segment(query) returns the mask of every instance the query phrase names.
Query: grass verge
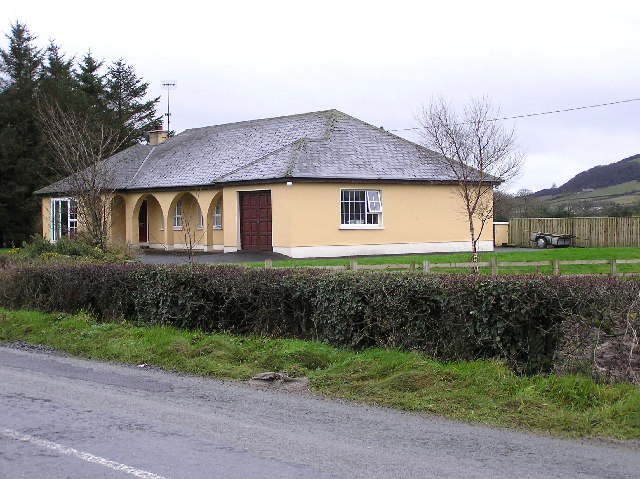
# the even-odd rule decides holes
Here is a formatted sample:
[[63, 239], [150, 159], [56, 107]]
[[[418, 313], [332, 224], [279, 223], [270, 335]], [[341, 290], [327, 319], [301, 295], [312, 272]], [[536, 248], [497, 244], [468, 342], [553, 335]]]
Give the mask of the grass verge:
[[201, 375], [227, 379], [244, 380], [259, 372], [270, 370], [285, 370], [295, 376], [307, 375], [312, 390], [329, 396], [358, 400], [384, 406], [501, 426], [520, 428], [555, 435], [574, 437], [597, 437], [615, 439], [640, 439], [640, 388], [629, 384], [603, 385], [581, 375], [521, 377], [513, 374], [499, 361], [484, 360], [444, 364], [432, 360], [418, 353], [373, 349], [358, 353], [333, 348], [320, 343], [293, 340], [254, 338], [184, 331], [168, 327], [143, 327], [128, 323], [98, 323], [86, 314], [70, 315], [0, 310], [0, 342], [22, 340], [55, 348], [73, 355], [96, 359], [129, 363], [144, 363]]

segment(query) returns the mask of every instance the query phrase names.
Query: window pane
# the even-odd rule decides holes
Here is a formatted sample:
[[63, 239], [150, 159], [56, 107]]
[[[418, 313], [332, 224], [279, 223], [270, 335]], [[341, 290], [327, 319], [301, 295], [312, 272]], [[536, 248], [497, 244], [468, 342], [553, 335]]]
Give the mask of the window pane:
[[77, 225], [78, 221], [77, 210], [77, 204], [75, 200], [70, 200], [69, 203], [69, 234], [72, 235], [77, 232]]
[[181, 200], [179, 200], [176, 204], [174, 215], [174, 227], [178, 228], [183, 226], [182, 225], [182, 213]]
[[52, 227], [52, 239], [55, 243], [60, 237], [60, 200], [54, 200], [53, 203]]
[[382, 209], [380, 197], [380, 191], [374, 190], [370, 190], [366, 192], [367, 196], [367, 201], [368, 209], [369, 213], [381, 213]]
[[221, 220], [222, 213], [221, 206], [221, 201], [223, 200], [219, 200], [216, 204], [215, 209], [214, 207], [213, 223], [213, 227], [216, 228], [221, 228], [222, 225]]
[[69, 232], [69, 205], [68, 201], [60, 201], [60, 236], [68, 236]]

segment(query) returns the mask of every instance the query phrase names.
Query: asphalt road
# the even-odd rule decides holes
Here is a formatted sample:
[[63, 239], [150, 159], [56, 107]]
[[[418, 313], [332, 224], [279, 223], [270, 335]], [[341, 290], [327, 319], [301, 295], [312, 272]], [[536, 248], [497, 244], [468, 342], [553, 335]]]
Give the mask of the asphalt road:
[[0, 478], [127, 478], [368, 478], [640, 478], [640, 449], [631, 446], [591, 441], [569, 441], [473, 425], [330, 399], [301, 392], [287, 392], [278, 388], [206, 379], [143, 367], [116, 365], [63, 357], [58, 355], [1, 346], [0, 351]]

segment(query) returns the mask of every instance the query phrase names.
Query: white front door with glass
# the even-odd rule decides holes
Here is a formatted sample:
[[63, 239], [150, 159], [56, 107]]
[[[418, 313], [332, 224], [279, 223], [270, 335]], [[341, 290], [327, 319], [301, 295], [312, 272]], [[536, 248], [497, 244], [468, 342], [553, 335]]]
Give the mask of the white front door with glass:
[[51, 241], [55, 242], [62, 237], [67, 237], [72, 236], [77, 232], [78, 222], [76, 201], [70, 198], [56, 198], [51, 200]]

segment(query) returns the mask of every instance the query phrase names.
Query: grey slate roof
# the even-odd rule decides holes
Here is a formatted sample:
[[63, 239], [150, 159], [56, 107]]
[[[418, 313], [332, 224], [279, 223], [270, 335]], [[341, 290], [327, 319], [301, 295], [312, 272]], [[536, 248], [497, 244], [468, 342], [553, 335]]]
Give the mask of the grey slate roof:
[[[447, 182], [454, 180], [453, 176], [436, 161], [434, 152], [336, 110], [318, 112], [190, 129], [156, 146], [136, 145], [106, 160], [114, 174], [114, 183], [117, 189], [130, 190], [165, 188], [221, 186], [225, 183], [249, 182], [287, 179], [417, 181]], [[64, 180], [40, 190], [36, 194], [49, 194], [63, 191]]]

